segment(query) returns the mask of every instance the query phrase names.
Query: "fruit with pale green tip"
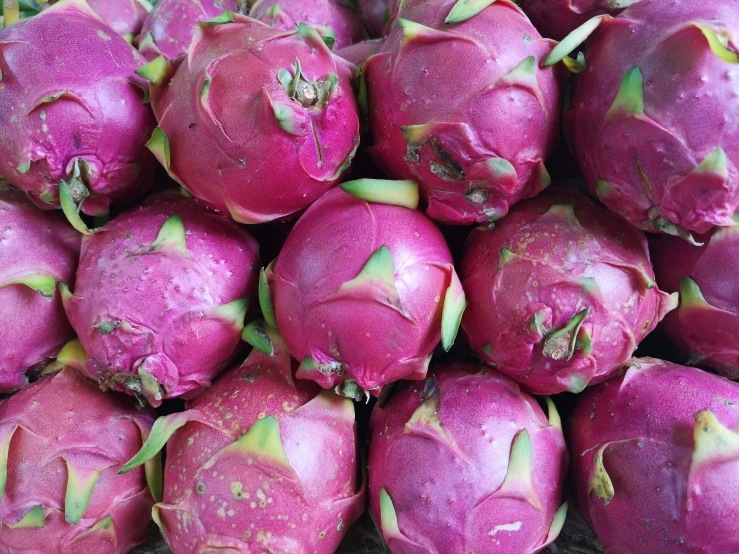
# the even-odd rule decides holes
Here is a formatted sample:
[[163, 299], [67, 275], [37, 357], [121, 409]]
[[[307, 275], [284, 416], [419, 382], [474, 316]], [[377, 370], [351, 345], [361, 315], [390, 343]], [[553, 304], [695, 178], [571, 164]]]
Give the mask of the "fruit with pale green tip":
[[365, 508], [365, 488], [358, 478], [358, 457], [353, 402], [328, 391], [322, 391], [312, 383], [294, 379], [295, 364], [278, 333], [260, 322], [250, 326], [248, 335], [259, 336], [262, 344], [270, 344], [271, 356], [254, 349], [242, 366], [228, 371], [216, 380], [212, 387], [186, 405], [186, 411], [159, 418], [148, 440], [137, 455], [120, 470], [129, 471], [150, 459], [166, 445], [167, 451], [163, 499], [153, 509], [154, 518], [175, 554], [218, 551], [241, 552], [304, 552], [332, 554], [352, 524]]
[[665, 314], [677, 306], [677, 293], [669, 295], [661, 291], [655, 282], [645, 234], [573, 189], [557, 187], [517, 206], [491, 230], [480, 228], [472, 232], [466, 244], [460, 274], [470, 304], [461, 323], [472, 347], [482, 359], [535, 394], [554, 394], [566, 391], [578, 393], [589, 384], [600, 382], [628, 361], [642, 339], [652, 331]]
[[305, 24], [315, 29], [327, 42], [333, 48], [340, 49], [368, 38], [367, 33], [359, 18], [347, 4], [341, 0], [258, 0], [251, 8], [249, 16], [282, 31], [293, 31], [298, 24]]
[[241, 223], [253, 224], [292, 217], [308, 206], [337, 183], [349, 167], [359, 143], [359, 114], [353, 90], [355, 66], [333, 54], [315, 30], [302, 24], [292, 31], [278, 31], [246, 16], [225, 12], [215, 19], [198, 24], [186, 56], [170, 63], [160, 57], [138, 71], [151, 82], [151, 102], [159, 124], [148, 145], [171, 176], [205, 205]]
[[416, 180], [420, 186], [428, 217], [445, 223], [462, 224], [490, 222], [504, 217], [513, 204], [538, 193], [551, 182], [543, 162], [553, 149], [558, 136], [561, 93], [565, 71], [560, 68], [542, 68], [541, 63], [554, 46], [554, 41], [542, 38], [521, 10], [510, 0], [487, 1], [449, 0], [430, 2], [426, 0], [405, 0], [399, 3], [397, 19], [379, 53], [368, 58], [362, 69], [366, 91], [368, 120], [375, 143], [369, 152], [374, 160], [391, 178]]
[[83, 0], [62, 0], [38, 15], [9, 26], [0, 32], [0, 59], [4, 59], [0, 81], [0, 176], [25, 192], [36, 205], [43, 209], [62, 208], [72, 224], [82, 232], [89, 233], [78, 212], [94, 216], [107, 215], [110, 203], [129, 200], [145, 191], [151, 183], [155, 161], [144, 145], [156, 123], [150, 108], [144, 104], [147, 83], [135, 74], [135, 70], [145, 64], [145, 59], [129, 44], [102, 21]]
[[238, 7], [236, 0], [159, 0], [144, 21], [137, 42], [138, 48], [142, 55], [150, 61], [162, 55], [170, 61], [185, 54], [192, 38], [197, 24], [217, 17], [225, 10], [237, 13]]
[[739, 126], [733, 123], [739, 118], [739, 80], [733, 77], [739, 70], [739, 18], [734, 0], [716, 0], [709, 2], [675, 2], [671, 0], [651, 0], [634, 3], [617, 17], [598, 16], [581, 25], [557, 45], [543, 63], [547, 67], [563, 59], [573, 66], [568, 55], [589, 38], [578, 72], [587, 68], [574, 78], [571, 96], [562, 116], [567, 137], [590, 188], [607, 207], [645, 231], [674, 234], [692, 241], [691, 233], [705, 233], [715, 226], [733, 226], [733, 214], [739, 210]]
[[175, 191], [168, 191], [152, 197], [138, 207], [111, 220], [94, 235], [84, 240], [74, 293], [64, 286], [62, 295], [67, 313], [87, 356], [83, 372], [104, 387], [133, 394], [157, 407], [164, 398], [193, 397], [209, 386], [213, 378], [231, 363], [240, 350], [240, 338], [250, 297], [256, 293], [259, 264], [257, 243], [245, 229], [224, 217], [206, 210], [193, 199], [184, 197]]
[[688, 363], [714, 368], [719, 374], [732, 379], [739, 379], [739, 293], [739, 226], [716, 229], [713, 233], [695, 237], [703, 246], [693, 246], [679, 238], [668, 235], [651, 235], [649, 242], [656, 278], [661, 288], [669, 292], [680, 291], [680, 304], [678, 309], [668, 314], [660, 328], [680, 349], [685, 355]]
[[72, 282], [77, 268], [80, 246], [80, 235], [64, 219], [61, 213], [43, 212], [37, 208], [17, 189], [0, 185], [0, 329], [0, 392], [6, 393], [17, 389], [27, 383], [27, 375], [35, 376], [55, 357], [66, 342], [75, 336], [65, 313], [58, 285], [59, 281]]
[[604, 14], [615, 15], [639, 0], [522, 0], [518, 3], [537, 29], [543, 36], [557, 40], [562, 40], [572, 31], [593, 17]]
[[384, 406], [375, 408], [372, 415], [369, 466], [370, 511], [390, 549], [394, 554], [453, 554], [476, 552], [490, 554], [534, 554], [556, 539], [565, 521], [568, 506], [563, 501], [563, 484], [568, 458], [559, 415], [553, 402], [546, 398], [548, 418], [535, 399], [521, 390], [516, 383], [495, 371], [470, 364], [455, 363], [436, 367], [424, 384], [409, 383]]
[[623, 374], [591, 389], [581, 396], [569, 422], [569, 445], [573, 454], [571, 476], [580, 510], [593, 528], [606, 552], [649, 554], [660, 552], [675, 554], [723, 554], [739, 551], [739, 504], [736, 500], [739, 487], [739, 384], [700, 370], [649, 358], [636, 358], [628, 365]]
[[155, 418], [154, 410], [137, 408], [133, 400], [122, 395], [103, 393], [94, 383], [68, 367], [55, 375], [43, 377], [0, 403], [0, 520], [3, 531], [0, 535], [0, 548], [3, 552], [59, 554], [126, 554], [137, 544], [144, 542], [152, 508], [162, 491], [161, 460], [155, 456], [144, 466], [126, 475], [116, 474], [120, 468], [142, 445], [148, 436]]
[[264, 313], [274, 313], [275, 321], [293, 356], [302, 362], [297, 377], [317, 381], [323, 388], [338, 387], [337, 391], [357, 399], [368, 393], [378, 395], [383, 386], [400, 379], [424, 379], [433, 348], [440, 342], [447, 351], [454, 341], [467, 302], [442, 233], [417, 209], [419, 194], [416, 182], [363, 179], [342, 184], [340, 189], [331, 190], [308, 209], [296, 224], [276, 260], [265, 269], [269, 290], [259, 293]]

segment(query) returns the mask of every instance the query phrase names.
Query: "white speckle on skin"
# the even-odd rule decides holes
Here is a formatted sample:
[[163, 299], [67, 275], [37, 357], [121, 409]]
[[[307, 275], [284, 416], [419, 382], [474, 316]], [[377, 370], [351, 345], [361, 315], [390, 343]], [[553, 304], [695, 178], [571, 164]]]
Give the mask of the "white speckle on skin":
[[490, 536], [494, 536], [500, 531], [517, 531], [521, 529], [522, 524], [521, 520], [516, 522], [507, 524], [503, 524], [495, 526], [489, 533]]

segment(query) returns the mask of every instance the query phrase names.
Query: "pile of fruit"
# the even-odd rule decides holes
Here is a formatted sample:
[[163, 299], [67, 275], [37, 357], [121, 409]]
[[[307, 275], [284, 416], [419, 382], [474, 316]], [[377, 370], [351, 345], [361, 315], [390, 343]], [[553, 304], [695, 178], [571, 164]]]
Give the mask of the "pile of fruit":
[[325, 0], [101, 0], [5, 1], [0, 39], [0, 440], [0, 553], [123, 554], [144, 542], [153, 519], [174, 554], [336, 553], [353, 524], [370, 514], [383, 550], [399, 554], [538, 553], [556, 540], [567, 518], [582, 513], [607, 553], [736, 554], [739, 548], [739, 391], [739, 291], [739, 3], [735, 0]]

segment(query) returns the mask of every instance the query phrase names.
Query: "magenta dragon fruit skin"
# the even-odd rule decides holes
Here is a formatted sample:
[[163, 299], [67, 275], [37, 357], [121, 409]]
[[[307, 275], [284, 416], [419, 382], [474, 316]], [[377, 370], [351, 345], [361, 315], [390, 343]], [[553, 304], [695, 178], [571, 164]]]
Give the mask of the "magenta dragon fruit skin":
[[139, 33], [148, 14], [152, 9], [152, 5], [146, 0], [86, 0], [95, 13], [101, 17], [114, 31], [121, 35], [131, 44], [134, 39]]
[[639, 343], [677, 303], [677, 295], [667, 295], [656, 286], [644, 234], [573, 189], [557, 188], [519, 205], [492, 230], [479, 229], [472, 232], [466, 244], [460, 274], [469, 303], [461, 324], [471, 346], [483, 360], [536, 394], [554, 394], [565, 391], [580, 392], [588, 385], [601, 381], [628, 361]]
[[572, 480], [581, 511], [592, 526], [606, 551], [621, 554], [725, 554], [739, 551], [739, 505], [736, 501], [739, 485], [739, 384], [700, 370], [648, 358], [636, 358], [627, 368], [624, 375], [592, 388], [581, 397], [570, 420], [568, 438], [572, 459]]
[[138, 49], [146, 59], [152, 60], [162, 55], [167, 59], [172, 60], [185, 54], [193, 36], [197, 23], [209, 20], [216, 17], [225, 11], [238, 12], [238, 3], [234, 0], [160, 0], [145, 19], [140, 33], [137, 40]]
[[638, 0], [522, 0], [518, 3], [537, 29], [544, 37], [561, 40], [574, 30], [594, 16], [609, 14], [615, 15]]
[[73, 282], [80, 250], [80, 235], [64, 219], [62, 214], [44, 212], [38, 209], [18, 190], [0, 184], [0, 307], [0, 327], [4, 330], [0, 335], [0, 392], [5, 393], [18, 389], [27, 382], [26, 373], [35, 373], [55, 357], [65, 343], [75, 336], [67, 318], [57, 286], [58, 281]]
[[534, 554], [557, 538], [565, 519], [568, 506], [562, 502], [563, 484], [568, 458], [559, 416], [552, 401], [547, 399], [549, 414], [548, 420], [534, 398], [520, 390], [517, 384], [495, 371], [463, 363], [454, 363], [432, 371], [426, 385], [409, 384], [383, 407], [376, 407], [372, 413], [369, 464], [370, 511], [393, 554], [458, 554], [464, 552]]
[[389, 9], [388, 0], [356, 0], [357, 11], [362, 21], [372, 37], [381, 37], [385, 35], [385, 27], [386, 19], [389, 15]]
[[[64, 182], [69, 190], [69, 200], [90, 216], [107, 214], [109, 202], [128, 199], [147, 188], [153, 175], [154, 159], [144, 146], [156, 123], [150, 109], [143, 103], [146, 84], [134, 71], [146, 62], [135, 49], [106, 25], [83, 0], [63, 0], [38, 15], [9, 26], [0, 32], [0, 69], [2, 73], [2, 93], [0, 97], [0, 174], [10, 183], [26, 192], [34, 203], [43, 209], [59, 208], [60, 204], [60, 184]], [[66, 214], [75, 207], [69, 208], [62, 202]]]
[[333, 48], [341, 49], [367, 38], [367, 34], [360, 19], [352, 10], [340, 0], [258, 0], [250, 10], [249, 16], [282, 31], [293, 31], [300, 22], [312, 27], [322, 36], [334, 40]]
[[678, 235], [690, 239], [690, 232], [706, 233], [714, 226], [732, 226], [733, 214], [739, 210], [739, 109], [736, 99], [739, 94], [739, 15], [734, 0], [717, 0], [710, 2], [675, 2], [671, 0], [644, 0], [634, 4], [616, 17], [601, 16], [584, 24], [559, 44], [545, 61], [545, 65], [555, 63], [592, 33], [584, 58], [585, 71], [575, 78], [570, 101], [563, 114], [566, 134], [592, 192], [608, 207], [641, 229]]
[[499, 0], [492, 4], [462, 0], [406, 0], [380, 53], [366, 60], [363, 71], [367, 89], [369, 122], [375, 142], [371, 152], [374, 160], [387, 174], [397, 179], [413, 179], [418, 181], [428, 206], [426, 212], [430, 218], [446, 223], [463, 224], [493, 221], [505, 215], [511, 205], [524, 198], [534, 196], [551, 182], [543, 162], [554, 146], [558, 135], [562, 72], [541, 68], [540, 63], [551, 50], [554, 42], [541, 37], [520, 9], [510, 0]]
[[226, 12], [216, 19], [197, 25], [187, 56], [169, 65], [158, 58], [140, 71], [152, 81], [152, 104], [159, 123], [149, 143], [151, 149], [176, 181], [212, 209], [228, 215], [240, 223], [254, 224], [289, 217], [304, 209], [337, 183], [350, 164], [359, 143], [359, 114], [353, 91], [354, 66], [333, 54], [315, 30], [302, 24], [290, 32], [278, 31], [248, 17]]
[[353, 402], [293, 377], [293, 362], [278, 334], [270, 327], [259, 332], [270, 344], [273, 354], [269, 356], [255, 349], [241, 366], [230, 370], [217, 379], [213, 386], [187, 405], [187, 411], [160, 418], [141, 452], [124, 467], [125, 471], [143, 462], [168, 443], [163, 500], [153, 509], [154, 517], [174, 554], [189, 554], [211, 552], [265, 552], [333, 554], [353, 522], [361, 515], [365, 504], [364, 486], [358, 482], [356, 432]]
[[[325, 389], [340, 385], [346, 395], [358, 397], [363, 393], [379, 394], [382, 386], [400, 379], [424, 379], [431, 353], [441, 338], [447, 350], [453, 341], [465, 302], [449, 249], [440, 231], [421, 212], [397, 205], [370, 202], [334, 188], [313, 204], [297, 222], [276, 260], [266, 271], [277, 325], [293, 356], [302, 362], [297, 377], [314, 380]], [[348, 188], [363, 180], [341, 185]]]
[[335, 51], [336, 55], [343, 58], [357, 66], [360, 66], [371, 56], [378, 53], [384, 42], [384, 39], [372, 39], [355, 43], [349, 46]]
[[739, 272], [739, 227], [716, 228], [711, 234], [696, 236], [703, 246], [693, 246], [680, 238], [667, 235], [651, 235], [650, 240], [650, 251], [658, 284], [667, 292], [679, 291], [680, 307], [667, 315], [661, 327], [668, 337], [688, 356], [690, 362], [714, 368], [725, 377], [739, 380], [739, 283], [735, 277]]
[[152, 427], [155, 416], [153, 410], [136, 408], [133, 400], [121, 395], [104, 393], [92, 382], [70, 369], [64, 369], [59, 373], [41, 378], [0, 403], [0, 439], [3, 445], [0, 461], [3, 479], [0, 483], [0, 520], [2, 524], [0, 551], [9, 554], [126, 554], [137, 544], [144, 542], [151, 509], [161, 492], [161, 461], [153, 458], [146, 466], [126, 475], [118, 475], [117, 471], [142, 445]]
[[152, 197], [137, 208], [110, 221], [98, 233], [84, 239], [73, 295], [67, 290], [64, 307], [88, 357], [84, 372], [103, 387], [139, 395], [156, 407], [163, 398], [192, 397], [210, 385], [211, 380], [230, 363], [238, 352], [249, 296], [256, 292], [259, 264], [257, 243], [244, 229], [228, 219], [203, 209], [194, 199], [182, 197], [177, 191], [168, 191]]

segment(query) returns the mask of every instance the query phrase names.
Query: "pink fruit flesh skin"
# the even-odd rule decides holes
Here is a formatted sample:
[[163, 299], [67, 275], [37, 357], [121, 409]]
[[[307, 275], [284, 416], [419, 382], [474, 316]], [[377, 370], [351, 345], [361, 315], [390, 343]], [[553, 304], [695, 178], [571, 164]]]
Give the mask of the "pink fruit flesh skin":
[[391, 550], [396, 554], [457, 554], [461, 552], [508, 553], [535, 553], [555, 539], [563, 522], [566, 505], [562, 505], [563, 482], [568, 456], [558, 416], [554, 410], [549, 422], [534, 398], [520, 390], [514, 382], [492, 370], [484, 370], [470, 364], [456, 363], [435, 370], [426, 385], [412, 383], [400, 392], [386, 405], [373, 411], [369, 464], [371, 512]]
[[461, 324], [471, 346], [482, 359], [535, 394], [553, 394], [565, 391], [579, 392], [589, 384], [600, 382], [628, 361], [639, 343], [676, 304], [676, 299], [657, 289], [644, 234], [573, 189], [555, 188], [518, 206], [492, 230], [474, 230], [466, 243], [460, 275], [469, 303]]
[[722, 554], [739, 551], [739, 505], [736, 501], [739, 487], [739, 385], [703, 371], [648, 358], [636, 358], [622, 377], [617, 377], [591, 389], [581, 396], [569, 424], [569, 443], [572, 455], [572, 479], [580, 509], [592, 526], [606, 551], [639, 554], [666, 552], [677, 554]]
[[[65, 343], [75, 336], [67, 319], [56, 283], [60, 281], [73, 283], [80, 250], [80, 235], [65, 220], [61, 213], [41, 212], [19, 190], [0, 185], [0, 303], [2, 316], [0, 326], [4, 330], [0, 335], [0, 392], [12, 392], [27, 383], [26, 373], [40, 368], [56, 355]], [[40, 291], [17, 281], [29, 279], [32, 275], [55, 280], [50, 290]]]
[[157, 407], [163, 398], [192, 397], [210, 385], [211, 380], [230, 363], [239, 351], [247, 298], [255, 293], [259, 265], [258, 245], [245, 229], [172, 190], [152, 197], [139, 207], [112, 220], [99, 233], [84, 239], [74, 295], [66, 301], [66, 310], [88, 356], [85, 373], [104, 387], [141, 395]]

